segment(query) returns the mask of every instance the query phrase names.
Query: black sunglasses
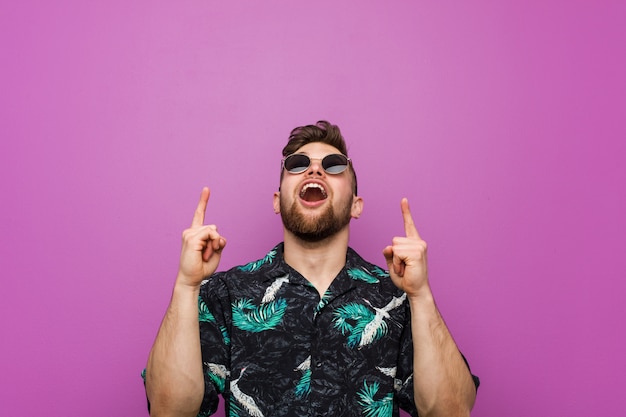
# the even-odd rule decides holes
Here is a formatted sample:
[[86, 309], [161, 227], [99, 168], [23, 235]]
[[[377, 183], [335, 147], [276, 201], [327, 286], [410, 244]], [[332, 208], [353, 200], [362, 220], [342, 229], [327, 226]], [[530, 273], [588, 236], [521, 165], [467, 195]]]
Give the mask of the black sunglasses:
[[[282, 159], [281, 164], [283, 168], [292, 174], [299, 174], [305, 171], [310, 167], [312, 159], [319, 160], [321, 158], [311, 158], [304, 154], [292, 154]], [[325, 172], [329, 174], [339, 174], [345, 171], [351, 162], [351, 159], [342, 154], [329, 154], [322, 158], [321, 159], [321, 165]]]

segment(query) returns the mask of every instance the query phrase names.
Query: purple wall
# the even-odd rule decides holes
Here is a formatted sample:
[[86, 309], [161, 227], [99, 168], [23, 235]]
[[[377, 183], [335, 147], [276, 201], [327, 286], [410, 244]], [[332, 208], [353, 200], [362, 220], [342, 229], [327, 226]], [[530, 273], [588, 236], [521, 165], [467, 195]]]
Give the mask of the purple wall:
[[351, 146], [365, 203], [364, 216], [353, 224], [352, 247], [383, 266], [382, 248], [402, 229], [399, 198], [408, 196], [420, 233], [429, 242], [431, 281], [445, 319], [482, 382], [473, 417], [622, 415], [626, 367], [625, 307], [626, 109], [625, 1], [457, 2], [301, 2], [227, 2], [25, 1], [0, 4], [0, 208], [1, 329], [0, 416], [146, 416], [140, 373], [169, 298], [177, 266], [181, 231], [189, 224], [202, 185], [212, 186], [208, 217], [229, 240], [221, 269], [260, 257], [281, 238], [281, 223], [271, 209], [271, 194], [277, 187], [280, 151], [291, 128], [325, 118], [340, 125]]

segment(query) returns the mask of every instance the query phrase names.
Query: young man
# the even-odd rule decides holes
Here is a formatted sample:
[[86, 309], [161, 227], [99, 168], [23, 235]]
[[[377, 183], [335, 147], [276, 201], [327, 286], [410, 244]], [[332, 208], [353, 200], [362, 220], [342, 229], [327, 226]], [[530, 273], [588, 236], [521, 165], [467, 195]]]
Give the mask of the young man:
[[145, 383], [152, 416], [204, 416], [216, 412], [219, 393], [225, 398], [227, 416], [397, 416], [399, 408], [420, 416], [468, 416], [475, 400], [478, 379], [472, 376], [436, 307], [427, 278], [426, 246], [415, 227], [406, 198], [400, 201], [406, 236], [395, 237], [383, 251], [389, 272], [363, 260], [348, 245], [350, 219], [360, 217], [364, 200], [357, 195], [356, 175], [338, 127], [321, 120], [318, 124], [294, 128], [283, 153], [280, 187], [274, 196], [274, 210], [282, 216], [285, 239], [261, 260], [223, 272], [215, 273], [226, 241], [214, 225], [204, 225], [204, 216], [209, 197], [209, 188], [204, 188], [190, 228], [184, 231], [180, 264], [173, 295], [148, 360]]

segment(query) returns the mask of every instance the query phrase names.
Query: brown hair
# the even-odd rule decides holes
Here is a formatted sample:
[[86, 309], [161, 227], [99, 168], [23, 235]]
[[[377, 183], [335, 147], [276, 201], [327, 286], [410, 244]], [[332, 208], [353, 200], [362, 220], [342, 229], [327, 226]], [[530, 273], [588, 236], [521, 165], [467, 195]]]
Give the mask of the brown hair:
[[[331, 124], [328, 121], [322, 120], [313, 125], [300, 126], [293, 129], [290, 134], [287, 145], [283, 148], [282, 152], [283, 158], [297, 152], [303, 146], [310, 143], [319, 142], [327, 144], [337, 148], [343, 155], [348, 156], [346, 144], [338, 126]], [[357, 196], [357, 182], [356, 175], [353, 164], [350, 162], [350, 171], [352, 175], [353, 183], [353, 193]], [[281, 171], [281, 181], [283, 176], [284, 171]]]

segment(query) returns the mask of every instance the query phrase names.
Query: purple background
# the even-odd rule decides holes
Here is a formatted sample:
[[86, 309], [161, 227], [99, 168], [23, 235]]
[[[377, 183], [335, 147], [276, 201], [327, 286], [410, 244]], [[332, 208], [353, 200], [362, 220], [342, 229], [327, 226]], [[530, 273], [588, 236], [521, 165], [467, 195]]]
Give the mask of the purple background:
[[147, 416], [140, 372], [168, 302], [177, 267], [181, 231], [189, 225], [202, 185], [213, 188], [206, 221], [218, 224], [228, 241], [221, 269], [262, 257], [282, 237], [280, 219], [272, 212], [272, 194], [278, 184], [280, 151], [292, 127], [325, 118], [340, 126], [349, 143], [366, 206], [362, 218], [353, 223], [351, 245], [371, 261], [384, 265], [381, 249], [402, 230], [399, 199], [408, 196], [420, 232], [429, 244], [432, 285], [447, 323], [482, 382], [474, 417], [622, 415], [626, 359], [625, 310], [626, 116], [626, 3], [622, 1], [448, 2], [301, 2], [125, 1], [26, 1], [0, 4], [0, 175], [1, 325], [0, 416]]

